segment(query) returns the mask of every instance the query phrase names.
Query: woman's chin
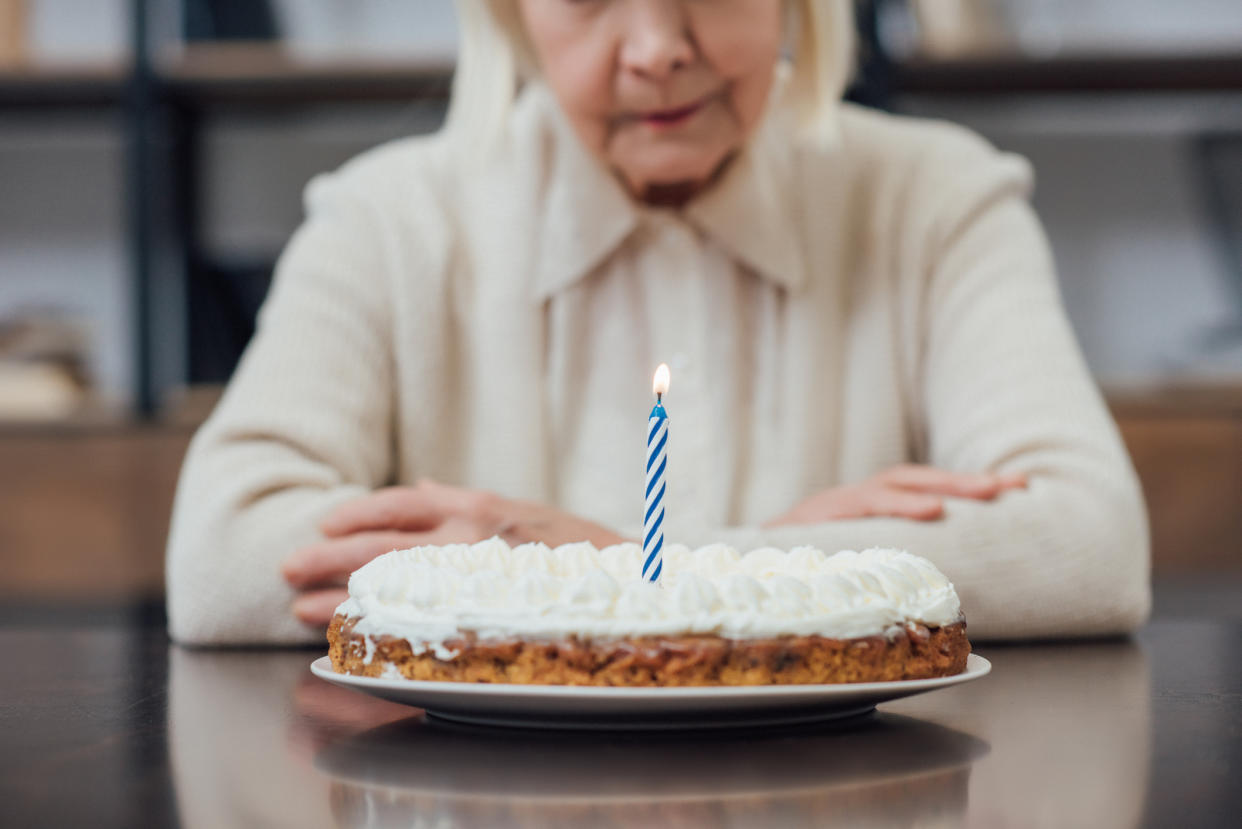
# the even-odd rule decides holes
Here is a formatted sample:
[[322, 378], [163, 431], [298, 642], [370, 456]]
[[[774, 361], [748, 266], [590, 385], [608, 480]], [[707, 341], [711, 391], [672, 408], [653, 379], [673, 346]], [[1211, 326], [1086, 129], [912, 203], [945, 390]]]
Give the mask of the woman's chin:
[[645, 159], [643, 164], [630, 167], [620, 166], [615, 168], [632, 194], [641, 200], [646, 200], [643, 194], [669, 192], [696, 192], [709, 186], [728, 154], [714, 153], [709, 156], [698, 154], [688, 157], [661, 157], [657, 153]]

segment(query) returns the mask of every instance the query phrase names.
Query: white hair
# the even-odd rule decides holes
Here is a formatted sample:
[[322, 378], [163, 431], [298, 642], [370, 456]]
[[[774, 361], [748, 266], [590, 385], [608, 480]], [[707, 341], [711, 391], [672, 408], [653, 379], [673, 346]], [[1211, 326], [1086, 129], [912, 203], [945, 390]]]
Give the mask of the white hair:
[[[516, 0], [457, 0], [460, 46], [447, 123], [448, 128], [487, 143], [499, 135], [521, 82], [537, 74], [537, 67], [523, 26]], [[854, 27], [851, 0], [785, 0], [787, 36], [792, 64], [788, 100], [804, 133], [815, 140], [828, 140], [836, 134], [836, 108], [850, 79], [854, 58]]]

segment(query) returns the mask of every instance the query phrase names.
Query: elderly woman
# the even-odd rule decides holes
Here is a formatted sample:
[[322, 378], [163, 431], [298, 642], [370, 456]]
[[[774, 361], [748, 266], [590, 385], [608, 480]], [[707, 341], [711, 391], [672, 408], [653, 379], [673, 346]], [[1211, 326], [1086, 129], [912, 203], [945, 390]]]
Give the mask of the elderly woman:
[[175, 639], [195, 643], [296, 642], [320, 638], [352, 570], [391, 548], [482, 540], [610, 543], [637, 535], [641, 517], [645, 423], [653, 367], [671, 364], [668, 540], [736, 546], [901, 547], [932, 559], [959, 587], [975, 639], [1103, 634], [1132, 630], [1149, 610], [1148, 537], [1140, 490], [1117, 430], [1083, 363], [1061, 305], [1048, 246], [1025, 199], [1032, 182], [1027, 164], [950, 125], [884, 115], [839, 102], [850, 62], [852, 26], [846, 0], [466, 0], [458, 5], [464, 39], [446, 128], [371, 151], [307, 188], [307, 219], [284, 252], [256, 334], [223, 400], [193, 442], [181, 477], [168, 553], [169, 626]]

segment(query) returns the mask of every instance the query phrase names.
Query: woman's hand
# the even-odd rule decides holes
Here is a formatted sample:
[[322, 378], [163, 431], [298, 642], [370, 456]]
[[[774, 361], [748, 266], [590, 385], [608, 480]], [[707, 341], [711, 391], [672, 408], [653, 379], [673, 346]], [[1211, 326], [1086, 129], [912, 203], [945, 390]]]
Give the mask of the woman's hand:
[[509, 499], [489, 492], [460, 488], [425, 480], [413, 487], [387, 487], [338, 506], [320, 525], [326, 539], [296, 551], [281, 565], [284, 578], [301, 593], [293, 602], [293, 614], [306, 624], [327, 625], [336, 607], [348, 596], [344, 588], [350, 573], [383, 553], [415, 546], [478, 542], [496, 535], [513, 545], [538, 540], [550, 546], [588, 540], [600, 548], [626, 540], [601, 526], [542, 504]]
[[1023, 474], [959, 473], [913, 464], [892, 467], [860, 483], [830, 488], [808, 497], [786, 513], [769, 521], [765, 526], [796, 525], [870, 517], [895, 517], [926, 521], [936, 520], [943, 515], [943, 498], [947, 496], [990, 501], [1006, 490], [1026, 487], [1026, 478]]

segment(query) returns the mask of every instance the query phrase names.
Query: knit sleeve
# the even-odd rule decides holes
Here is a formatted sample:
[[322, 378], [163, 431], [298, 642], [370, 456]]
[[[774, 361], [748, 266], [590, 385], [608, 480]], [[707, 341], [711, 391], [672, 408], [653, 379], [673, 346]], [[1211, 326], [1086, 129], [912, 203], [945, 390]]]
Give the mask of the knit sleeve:
[[391, 363], [388, 272], [380, 215], [355, 182], [338, 174], [313, 180], [306, 193], [308, 217], [282, 254], [253, 338], [221, 402], [193, 440], [180, 475], [167, 553], [167, 598], [170, 635], [179, 642], [208, 644], [308, 642], [323, 636], [294, 620], [289, 609], [294, 593], [283, 581], [277, 567], [292, 551], [320, 538], [316, 523], [337, 504], [385, 483], [392, 471], [393, 368]]
[[1117, 428], [1085, 365], [1061, 303], [1048, 245], [1025, 196], [1028, 180], [1024, 164], [978, 146], [957, 143], [952, 176], [929, 176], [925, 187], [910, 194], [914, 218], [897, 244], [917, 245], [925, 271], [910, 283], [923, 313], [918, 377], [914, 382], [927, 457], [910, 459], [950, 470], [1025, 472], [1030, 486], [988, 503], [948, 498], [944, 518], [934, 522], [869, 519], [770, 529], [734, 528], [704, 532], [690, 543], [722, 540], [739, 547], [814, 544], [828, 550], [882, 546], [902, 547], [931, 559], [952, 579], [961, 596], [972, 636], [992, 639], [1113, 634], [1132, 630], [1144, 621], [1150, 606], [1148, 526], [1140, 487]]

